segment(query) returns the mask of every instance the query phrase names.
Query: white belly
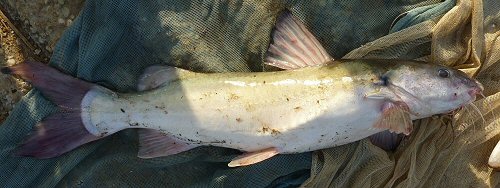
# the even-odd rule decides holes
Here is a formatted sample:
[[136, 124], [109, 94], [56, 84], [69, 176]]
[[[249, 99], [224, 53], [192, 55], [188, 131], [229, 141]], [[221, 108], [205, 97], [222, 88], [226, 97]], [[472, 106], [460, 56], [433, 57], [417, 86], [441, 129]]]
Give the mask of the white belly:
[[185, 125], [185, 119], [191, 119], [189, 129], [180, 126], [172, 132], [178, 132], [189, 137], [206, 142], [212, 142], [211, 145], [234, 148], [247, 151], [253, 151], [273, 147], [279, 148], [281, 153], [289, 153], [310, 151], [348, 143], [364, 138], [379, 131], [371, 127], [379, 116], [381, 101], [360, 101], [360, 97], [340, 93], [328, 96], [328, 98], [323, 98], [316, 96], [303, 97], [287, 96], [282, 99], [262, 99], [263, 102], [255, 104], [254, 99], [245, 100], [243, 95], [229, 102], [225, 106], [203, 102], [203, 100], [193, 101], [190, 107], [191, 112], [178, 116], [177, 121], [181, 125]]

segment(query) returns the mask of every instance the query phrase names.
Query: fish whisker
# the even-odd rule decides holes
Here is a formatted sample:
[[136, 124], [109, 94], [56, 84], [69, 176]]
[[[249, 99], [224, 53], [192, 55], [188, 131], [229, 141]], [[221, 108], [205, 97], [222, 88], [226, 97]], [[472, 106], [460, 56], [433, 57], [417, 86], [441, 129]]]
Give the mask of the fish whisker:
[[[470, 108], [469, 110], [469, 105], [465, 105], [463, 109], [464, 109], [464, 114], [468, 117], [462, 118], [468, 120], [469, 120], [470, 114], [472, 114]], [[470, 123], [472, 124], [472, 129], [474, 133], [475, 131], [475, 129], [474, 122]], [[465, 121], [467, 122], [463, 122], [462, 124], [469, 125], [469, 122]]]
[[481, 111], [475, 104], [471, 103], [470, 104], [476, 112], [478, 112], [483, 122], [483, 124], [486, 124], [486, 121]]
[[[486, 105], [487, 103], [489, 109], [487, 110], [490, 111], [492, 115], [494, 120], [497, 120], [498, 119], [494, 109], [495, 109], [491, 103], [490, 102], [486, 102]], [[478, 93], [484, 98], [482, 99], [486, 99], [486, 97], [483, 93], [483, 92]], [[483, 104], [485, 103], [484, 101]], [[492, 121], [495, 122], [497, 121]]]
[[[448, 129], [448, 126], [451, 126], [452, 135], [452, 139], [445, 148], [445, 149], [449, 149], [452, 145], [454, 143], [455, 137], [456, 136], [455, 133], [453, 119], [453, 115], [449, 114], [447, 114], [439, 117], [439, 121], [442, 123], [440, 124], [445, 126], [445, 127], [444, 131], [441, 133], [440, 138], [444, 136]], [[448, 121], [448, 123], [443, 120], [443, 119], [447, 119]]]
[[450, 118], [450, 123], [449, 125], [451, 126], [452, 134], [452, 140], [448, 146], [445, 148], [448, 149], [451, 147], [455, 140], [456, 134], [455, 136], [455, 131], [454, 122], [453, 118]]

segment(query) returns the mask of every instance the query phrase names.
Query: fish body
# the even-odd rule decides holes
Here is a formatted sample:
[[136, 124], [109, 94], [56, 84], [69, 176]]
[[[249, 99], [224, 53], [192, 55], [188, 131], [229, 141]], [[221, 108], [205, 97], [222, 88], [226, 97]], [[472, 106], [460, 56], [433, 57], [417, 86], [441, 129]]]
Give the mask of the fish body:
[[281, 153], [294, 153], [315, 150], [353, 142], [383, 130], [372, 127], [381, 114], [380, 107], [383, 101], [367, 99], [366, 94], [382, 86], [375, 85], [373, 80], [379, 80], [378, 76], [393, 66], [405, 65], [380, 61], [353, 60], [333, 62], [329, 65], [303, 68], [298, 70], [254, 73], [215, 73], [207, 74], [175, 69], [170, 74], [184, 74], [181, 79], [171, 80], [154, 90], [133, 94], [111, 94], [100, 92], [89, 99], [89, 103], [82, 106], [84, 116], [89, 118], [84, 124], [95, 135], [108, 135], [126, 128], [146, 128], [155, 129], [189, 143], [197, 145], [209, 145], [233, 148], [245, 151], [255, 151], [272, 147], [278, 148]]
[[232, 167], [253, 164], [269, 158], [277, 154], [298, 153], [332, 147], [356, 141], [370, 136], [373, 143], [382, 147], [397, 140], [393, 135], [398, 133], [411, 134], [412, 120], [452, 111], [473, 101], [482, 90], [481, 84], [458, 70], [424, 62], [387, 60], [333, 60], [305, 27], [288, 12], [279, 17], [265, 60], [267, 64], [287, 70], [270, 72], [232, 73], [198, 73], [167, 66], [154, 66], [147, 68], [139, 80], [138, 93], [117, 93], [100, 86], [71, 77], [40, 63], [25, 63], [1, 69], [3, 73], [16, 75], [29, 81], [49, 99], [65, 110], [53, 114], [39, 123], [33, 133], [19, 149], [16, 154], [41, 158], [56, 157], [81, 145], [107, 136], [124, 129], [138, 128], [140, 140], [139, 157], [149, 158], [173, 155], [200, 146], [217, 146], [237, 149], [245, 152], [228, 163]]

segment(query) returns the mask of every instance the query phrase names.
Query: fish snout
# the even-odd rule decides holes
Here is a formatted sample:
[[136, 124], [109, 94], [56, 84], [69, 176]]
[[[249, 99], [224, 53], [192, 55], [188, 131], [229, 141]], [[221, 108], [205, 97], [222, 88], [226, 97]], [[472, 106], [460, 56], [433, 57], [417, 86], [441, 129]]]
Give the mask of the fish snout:
[[478, 95], [482, 94], [482, 92], [484, 89], [483, 85], [476, 80], [474, 80], [474, 84], [471, 87], [468, 92], [470, 96], [475, 97]]

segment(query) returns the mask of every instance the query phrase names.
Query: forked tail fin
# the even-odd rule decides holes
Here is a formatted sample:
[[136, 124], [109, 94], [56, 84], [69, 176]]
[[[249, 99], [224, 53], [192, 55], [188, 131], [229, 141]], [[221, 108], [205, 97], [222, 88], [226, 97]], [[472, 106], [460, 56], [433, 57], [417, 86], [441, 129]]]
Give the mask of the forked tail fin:
[[35, 62], [26, 62], [14, 66], [1, 68], [1, 73], [15, 75], [29, 82], [36, 88], [40, 90], [43, 95], [62, 109], [61, 111], [47, 117], [42, 121], [36, 125], [36, 129], [31, 133], [29, 137], [19, 148], [16, 153], [17, 155], [28, 156], [39, 158], [49, 158], [58, 156], [86, 143], [99, 139], [101, 137], [90, 134], [82, 123], [80, 103], [85, 95], [94, 85], [65, 74], [44, 64]]

